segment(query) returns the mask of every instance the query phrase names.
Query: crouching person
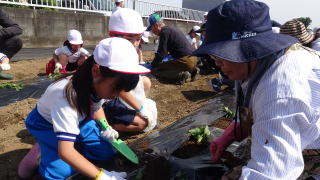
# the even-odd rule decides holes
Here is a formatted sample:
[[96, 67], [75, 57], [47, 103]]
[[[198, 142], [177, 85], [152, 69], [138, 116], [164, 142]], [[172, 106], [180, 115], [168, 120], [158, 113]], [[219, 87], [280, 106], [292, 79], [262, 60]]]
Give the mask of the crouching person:
[[247, 147], [241, 150], [249, 150], [249, 156], [239, 156], [248, 157], [240, 167], [239, 166], [224, 175], [223, 179], [255, 179], [259, 180], [284, 179], [305, 179], [309, 176], [320, 175], [319, 163], [320, 136], [320, 118], [319, 114], [320, 106], [320, 96], [319, 92], [320, 82], [320, 61], [318, 53], [299, 44], [297, 39], [287, 35], [272, 33], [272, 23], [269, 16], [269, 9], [267, 5], [261, 2], [252, 0], [235, 0], [225, 2], [208, 13], [206, 43], [193, 53], [197, 55], [209, 55], [228, 78], [236, 81], [237, 113], [236, 121], [229, 126], [222, 135], [211, 143], [212, 160], [216, 164], [226, 148], [234, 141], [241, 140], [250, 134], [252, 141], [247, 143]]
[[77, 172], [78, 172], [92, 179], [103, 180], [108, 180], [113, 179], [122, 180], [126, 178], [126, 173], [122, 172], [107, 171], [92, 164], [89, 160], [107, 160], [116, 154], [110, 142], [118, 137], [118, 132], [110, 126], [103, 132], [96, 121], [105, 121], [105, 115], [101, 106], [105, 99], [112, 99], [118, 96], [121, 91], [130, 91], [136, 86], [139, 80], [139, 74], [149, 72], [149, 70], [139, 65], [138, 64], [138, 56], [135, 49], [129, 41], [119, 38], [108, 38], [100, 42], [96, 47], [94, 51], [94, 55], [87, 59], [81, 67], [72, 75], [62, 77], [49, 86], [38, 102], [35, 109], [29, 114], [26, 120], [26, 126], [28, 130], [36, 139], [39, 149], [36, 144], [20, 163], [18, 171], [19, 176], [24, 179], [30, 179], [37, 163], [37, 152], [41, 151], [39, 168], [39, 172], [42, 177], [50, 180], [65, 179]]

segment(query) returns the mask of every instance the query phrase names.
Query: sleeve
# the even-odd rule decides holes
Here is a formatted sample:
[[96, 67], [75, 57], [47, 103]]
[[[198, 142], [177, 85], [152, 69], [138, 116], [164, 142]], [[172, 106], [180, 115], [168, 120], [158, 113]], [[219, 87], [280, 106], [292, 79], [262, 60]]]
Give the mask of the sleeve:
[[81, 48], [80, 51], [80, 56], [90, 56], [90, 54], [85, 48]]
[[169, 35], [165, 30], [161, 33], [160, 37], [158, 49], [154, 59], [152, 62], [152, 67], [157, 67], [157, 66], [168, 53], [168, 49], [167, 47], [168, 45]]
[[64, 99], [60, 104], [60, 102], [53, 106], [51, 110], [51, 115], [53, 127], [55, 133], [58, 141], [59, 140], [68, 141], [72, 141], [72, 142], [76, 141], [76, 137], [80, 132], [79, 126], [79, 122], [82, 117], [70, 106], [66, 99]]
[[4, 28], [0, 29], [0, 40], [8, 39], [9, 38], [18, 35], [22, 34], [22, 30], [20, 26], [10, 19], [8, 15], [0, 8], [0, 25]]
[[54, 53], [56, 53], [54, 54], [58, 56], [64, 53], [63, 47], [60, 47], [56, 49]]
[[306, 139], [303, 138], [301, 131], [305, 129], [308, 123], [309, 116], [310, 114], [308, 106], [299, 100], [291, 98], [292, 99], [278, 99], [269, 103], [264, 104], [259, 107], [256, 107], [256, 112], [254, 112], [254, 118], [256, 121], [252, 128], [252, 135], [251, 158], [247, 165], [243, 167], [241, 177], [240, 179], [257, 179], [262, 180], [285, 179], [298, 179], [304, 168], [304, 160], [302, 154], [303, 146], [302, 148], [302, 143], [307, 143], [312, 141], [312, 138]]

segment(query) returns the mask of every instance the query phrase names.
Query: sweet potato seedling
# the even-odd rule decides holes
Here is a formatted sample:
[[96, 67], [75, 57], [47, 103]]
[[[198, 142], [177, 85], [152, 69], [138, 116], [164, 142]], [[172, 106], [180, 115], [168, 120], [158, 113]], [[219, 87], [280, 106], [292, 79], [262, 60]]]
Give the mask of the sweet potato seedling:
[[191, 135], [191, 139], [195, 139], [197, 144], [199, 144], [203, 143], [208, 142], [209, 137], [211, 133], [210, 132], [208, 126], [202, 126], [204, 127], [200, 127], [192, 129], [188, 131]]

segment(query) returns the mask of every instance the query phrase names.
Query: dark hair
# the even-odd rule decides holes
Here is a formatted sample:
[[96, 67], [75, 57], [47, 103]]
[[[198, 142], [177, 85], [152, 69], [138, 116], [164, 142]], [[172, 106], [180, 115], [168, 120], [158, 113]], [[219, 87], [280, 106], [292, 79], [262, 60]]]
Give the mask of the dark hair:
[[[67, 41], [64, 41], [63, 46], [67, 46], [70, 50], [71, 48], [71, 42], [70, 44], [69, 40], [65, 40]], [[83, 45], [82, 43], [80, 47], [84, 46]]]
[[[91, 113], [90, 104], [90, 95], [94, 94], [93, 83], [92, 71], [91, 70], [94, 64], [95, 64], [94, 57], [90, 56], [79, 68], [73, 75], [71, 79], [68, 83], [65, 88], [65, 95], [70, 105], [74, 108], [81, 114], [86, 115], [86, 117], [90, 117]], [[117, 79], [116, 84], [114, 90], [119, 91], [129, 91], [135, 88], [139, 80], [139, 74], [128, 74], [117, 72], [112, 70], [107, 67], [100, 66], [100, 72], [102, 77], [107, 78], [111, 78], [116, 77]], [[57, 81], [63, 79], [65, 76], [57, 80]]]

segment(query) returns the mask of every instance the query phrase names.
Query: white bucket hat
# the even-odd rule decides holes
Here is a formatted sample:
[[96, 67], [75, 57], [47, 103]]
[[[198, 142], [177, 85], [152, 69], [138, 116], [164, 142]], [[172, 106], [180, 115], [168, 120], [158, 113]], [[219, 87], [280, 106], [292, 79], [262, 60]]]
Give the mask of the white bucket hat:
[[[201, 29], [199, 26], [193, 26], [193, 28], [192, 28], [194, 32], [196, 32]], [[194, 33], [198, 36], [200, 36], [202, 34], [198, 33]]]
[[82, 36], [80, 32], [77, 30], [72, 29], [74, 30], [69, 30], [67, 35], [67, 39], [70, 43], [71, 44], [83, 44]]
[[[143, 74], [148, 73], [151, 71], [150, 70], [144, 67], [139, 65], [139, 58], [136, 50], [132, 44], [127, 40], [122, 38], [114, 37], [112, 38], [108, 38], [101, 41], [99, 43], [95, 48], [94, 53], [93, 51], [94, 58], [96, 63], [102, 66], [107, 67], [112, 70], [123, 73], [134, 74]], [[122, 52], [127, 52], [125, 53]]]
[[142, 34], [145, 30], [144, 26], [143, 25], [143, 21], [141, 15], [137, 12], [131, 9], [127, 8], [121, 8], [112, 14], [109, 21], [109, 33], [126, 34]]
[[124, 0], [115, 0], [115, 2], [118, 2], [116, 3], [120, 2], [124, 2]]

